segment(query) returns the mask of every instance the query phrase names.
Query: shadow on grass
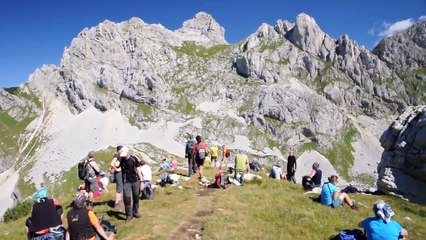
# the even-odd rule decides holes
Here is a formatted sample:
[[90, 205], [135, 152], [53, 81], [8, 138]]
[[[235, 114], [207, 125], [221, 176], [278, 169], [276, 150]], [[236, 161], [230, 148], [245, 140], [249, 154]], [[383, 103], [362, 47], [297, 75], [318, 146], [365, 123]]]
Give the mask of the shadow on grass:
[[114, 208], [115, 204], [114, 200], [107, 200], [99, 202], [94, 202], [93, 205], [96, 206], [106, 205], [112, 208]]
[[114, 218], [118, 220], [126, 220], [126, 217], [124, 212], [117, 211], [113, 210], [109, 210], [105, 212], [107, 213], [106, 214], [110, 217]]

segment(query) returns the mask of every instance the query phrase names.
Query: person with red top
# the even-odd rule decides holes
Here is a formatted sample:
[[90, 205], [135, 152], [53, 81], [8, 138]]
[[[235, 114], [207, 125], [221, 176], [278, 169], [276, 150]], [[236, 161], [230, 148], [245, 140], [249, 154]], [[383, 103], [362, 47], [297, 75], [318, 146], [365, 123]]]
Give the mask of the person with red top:
[[66, 240], [96, 240], [97, 233], [102, 239], [111, 240], [115, 240], [115, 234], [111, 232], [110, 237], [106, 234], [94, 212], [86, 208], [87, 196], [78, 194], [75, 199], [73, 207], [67, 214], [68, 230], [66, 234]]
[[209, 153], [208, 148], [206, 144], [202, 142], [202, 140], [201, 136], [197, 135], [196, 138], [197, 143], [194, 145], [193, 150], [193, 159], [195, 159], [195, 163], [196, 163], [199, 174], [199, 179], [202, 180], [204, 176], [204, 162], [206, 157]]
[[56, 199], [52, 199], [48, 198], [48, 190], [44, 188], [40, 188], [33, 196], [34, 202], [32, 208], [31, 216], [26, 221], [26, 233], [29, 239], [64, 239], [65, 234], [65, 230], [62, 225], [63, 209], [60, 203]]

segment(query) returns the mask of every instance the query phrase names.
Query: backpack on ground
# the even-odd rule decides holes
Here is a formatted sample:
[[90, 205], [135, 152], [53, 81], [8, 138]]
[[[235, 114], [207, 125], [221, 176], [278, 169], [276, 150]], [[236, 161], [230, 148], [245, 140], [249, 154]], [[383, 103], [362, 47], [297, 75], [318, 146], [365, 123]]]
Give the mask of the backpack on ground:
[[86, 178], [87, 172], [86, 168], [87, 162], [87, 160], [85, 160], [78, 163], [78, 178], [81, 180], [85, 180]]
[[341, 231], [331, 240], [366, 240], [367, 238], [363, 231], [362, 231], [358, 229], [346, 229]]
[[205, 159], [206, 155], [205, 146], [204, 144], [197, 144], [197, 153], [198, 159]]
[[109, 235], [108, 233], [112, 233], [117, 234], [117, 230], [116, 225], [107, 220], [104, 219], [104, 217], [102, 217], [99, 219], [99, 223], [105, 232]]
[[230, 151], [231, 150], [227, 149], [226, 148], [225, 157], [229, 158], [230, 156]]
[[197, 143], [193, 140], [189, 140], [186, 144], [186, 148], [185, 153], [186, 157], [192, 157], [192, 156], [194, 145]]

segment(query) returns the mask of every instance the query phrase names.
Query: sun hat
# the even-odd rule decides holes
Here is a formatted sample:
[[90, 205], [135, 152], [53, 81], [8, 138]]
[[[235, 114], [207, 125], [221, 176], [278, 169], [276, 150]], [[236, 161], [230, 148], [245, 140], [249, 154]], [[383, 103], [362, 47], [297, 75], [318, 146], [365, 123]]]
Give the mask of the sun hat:
[[41, 188], [37, 190], [33, 195], [33, 199], [36, 201], [41, 201], [42, 199], [47, 197], [48, 195], [48, 190], [44, 188]]
[[373, 207], [373, 210], [376, 215], [377, 216], [384, 220], [387, 223], [389, 223], [391, 219], [391, 217], [395, 215], [394, 211], [393, 211], [389, 205], [382, 200], [380, 200], [376, 202]]

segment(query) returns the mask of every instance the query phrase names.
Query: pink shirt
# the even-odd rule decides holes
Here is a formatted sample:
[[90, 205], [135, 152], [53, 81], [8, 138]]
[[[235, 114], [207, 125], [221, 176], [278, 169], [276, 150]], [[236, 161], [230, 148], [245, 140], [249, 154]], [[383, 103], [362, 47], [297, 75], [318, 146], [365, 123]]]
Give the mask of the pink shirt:
[[172, 165], [172, 169], [176, 169], [177, 168], [177, 164], [178, 164], [177, 160], [173, 160], [171, 164]]

